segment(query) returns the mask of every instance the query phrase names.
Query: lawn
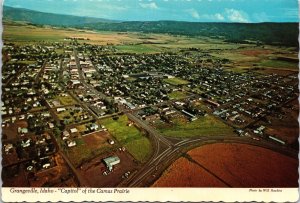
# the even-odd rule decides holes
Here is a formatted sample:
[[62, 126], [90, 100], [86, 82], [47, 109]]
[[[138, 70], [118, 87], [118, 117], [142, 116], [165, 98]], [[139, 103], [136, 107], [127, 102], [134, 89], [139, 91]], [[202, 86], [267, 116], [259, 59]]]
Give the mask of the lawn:
[[100, 121], [102, 125], [103, 125], [107, 128], [110, 133], [120, 144], [124, 145], [132, 156], [136, 159], [141, 162], [144, 162], [150, 157], [152, 150], [150, 141], [145, 137], [143, 135], [136, 127], [127, 125], [129, 121], [126, 115], [122, 115], [124, 116], [120, 116], [118, 120], [114, 120], [111, 118], [104, 119]]
[[63, 106], [66, 105], [74, 105], [78, 103], [72, 98], [72, 97], [68, 95], [69, 96], [57, 96], [56, 99], [58, 99]]
[[203, 116], [192, 122], [184, 121], [181, 119], [174, 119], [173, 121], [174, 123], [170, 125], [172, 126], [167, 126], [163, 124], [159, 124], [157, 127], [160, 132], [164, 135], [172, 137], [194, 137], [203, 135], [206, 136], [230, 135], [234, 134], [233, 133], [233, 129], [217, 119], [217, 118], [207, 115], [209, 116]]
[[169, 83], [169, 84], [177, 86], [178, 85], [185, 85], [189, 83], [188, 81], [178, 78], [174, 77], [176, 78], [172, 78], [164, 79], [164, 82]]
[[183, 99], [187, 97], [185, 96], [187, 96], [185, 92], [179, 91], [175, 91], [173, 92], [168, 94], [168, 97], [169, 95], [170, 99], [174, 99], [178, 100], [179, 99]]

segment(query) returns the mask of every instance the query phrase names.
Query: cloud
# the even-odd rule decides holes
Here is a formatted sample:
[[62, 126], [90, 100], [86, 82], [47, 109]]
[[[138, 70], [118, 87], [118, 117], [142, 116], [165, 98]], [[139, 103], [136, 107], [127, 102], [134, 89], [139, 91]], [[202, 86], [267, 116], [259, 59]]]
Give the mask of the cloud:
[[193, 18], [198, 19], [200, 18], [200, 16], [198, 12], [194, 9], [188, 9], [187, 11]]
[[244, 23], [249, 22], [248, 17], [248, 15], [244, 12], [240, 10], [230, 9], [225, 8], [227, 9], [225, 9], [225, 14], [226, 14], [228, 19], [232, 22], [240, 22]]
[[222, 14], [218, 13], [217, 12], [214, 16], [215, 19], [221, 21], [225, 20], [224, 16]]
[[155, 2], [150, 2], [152, 3], [139, 3], [139, 4], [142, 8], [151, 9], [158, 9], [158, 7]]

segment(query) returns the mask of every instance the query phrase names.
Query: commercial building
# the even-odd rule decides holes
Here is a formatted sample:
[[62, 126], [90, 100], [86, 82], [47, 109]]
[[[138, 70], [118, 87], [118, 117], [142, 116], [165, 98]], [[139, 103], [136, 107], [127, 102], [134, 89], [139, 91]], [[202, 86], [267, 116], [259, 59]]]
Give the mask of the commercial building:
[[107, 167], [109, 171], [112, 171], [113, 167], [114, 166], [120, 163], [120, 158], [117, 156], [110, 156], [112, 157], [108, 157], [104, 159], [103, 160]]

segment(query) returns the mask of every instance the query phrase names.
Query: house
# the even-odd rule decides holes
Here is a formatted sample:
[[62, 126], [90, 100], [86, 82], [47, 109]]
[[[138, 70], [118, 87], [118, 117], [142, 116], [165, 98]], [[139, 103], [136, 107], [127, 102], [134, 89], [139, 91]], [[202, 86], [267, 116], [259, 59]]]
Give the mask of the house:
[[71, 147], [76, 146], [76, 142], [73, 140], [67, 140], [66, 142], [68, 147]]
[[19, 127], [18, 130], [19, 133], [24, 134], [28, 133], [28, 129], [27, 128], [23, 128]]
[[104, 159], [103, 160], [107, 167], [109, 171], [112, 171], [114, 166], [120, 163], [120, 158], [117, 156], [112, 156]]
[[21, 145], [23, 148], [29, 147], [30, 145], [30, 141], [32, 140], [28, 139], [25, 141], [26, 140], [22, 140]]
[[71, 133], [75, 133], [78, 132], [77, 128], [71, 128], [70, 131]]
[[9, 143], [10, 144], [6, 144], [5, 143], [4, 148], [5, 153], [8, 153], [12, 148], [13, 150], [13, 144]]
[[66, 111], [66, 109], [62, 107], [63, 108], [57, 108], [57, 112], [59, 113], [65, 111]]
[[99, 126], [97, 124], [93, 123], [94, 124], [91, 124], [90, 128], [91, 130], [95, 130], [95, 131], [99, 129]]
[[54, 124], [52, 123], [48, 123], [48, 125], [50, 129], [54, 128]]
[[69, 135], [70, 136], [69, 132], [65, 130], [64, 132], [63, 130], [63, 138], [61, 139], [65, 140], [68, 139]]

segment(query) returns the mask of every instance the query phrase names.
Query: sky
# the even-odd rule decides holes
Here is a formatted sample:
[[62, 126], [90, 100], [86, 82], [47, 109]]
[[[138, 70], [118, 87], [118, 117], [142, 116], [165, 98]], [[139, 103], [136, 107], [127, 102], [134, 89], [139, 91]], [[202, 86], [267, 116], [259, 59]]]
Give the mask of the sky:
[[115, 20], [128, 21], [145, 21], [168, 20], [200, 22], [242, 22], [246, 23], [267, 22], [299, 22], [299, 13], [298, 0], [5, 0], [4, 5], [41, 11], [45, 12], [83, 16], [95, 17]]

